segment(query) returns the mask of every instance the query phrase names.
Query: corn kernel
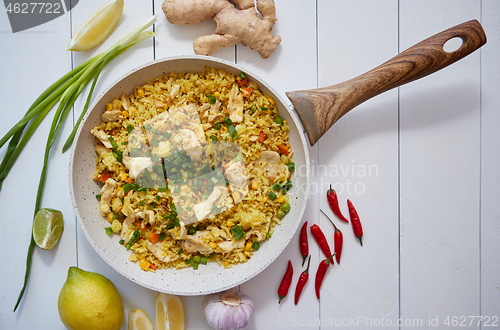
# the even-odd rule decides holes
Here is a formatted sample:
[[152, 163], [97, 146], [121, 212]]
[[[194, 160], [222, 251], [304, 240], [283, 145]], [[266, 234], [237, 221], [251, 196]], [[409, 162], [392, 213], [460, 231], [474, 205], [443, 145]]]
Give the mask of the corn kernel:
[[274, 104], [275, 104], [275, 103], [274, 99], [273, 99], [269, 97], [268, 99], [269, 103]]
[[284, 201], [284, 197], [282, 196], [281, 195], [278, 199], [279, 204], [280, 203], [283, 203]]
[[220, 92], [216, 91], [217, 92], [214, 92], [213, 96], [217, 98], [220, 97]]
[[144, 96], [144, 90], [141, 88], [139, 88], [137, 92], [139, 98], [145, 97]]
[[120, 175], [120, 179], [121, 181], [125, 181], [127, 178], [127, 176], [123, 171]]
[[128, 111], [124, 110], [123, 109], [122, 114], [123, 116], [127, 118], [129, 115]]
[[226, 223], [228, 227], [231, 227], [235, 224], [231, 221], [227, 221], [227, 223]]
[[255, 181], [253, 181], [252, 184], [252, 186], [251, 186], [253, 190], [257, 190], [258, 188], [258, 183]]
[[213, 249], [217, 248], [217, 244], [215, 242], [211, 242], [210, 241], [209, 246]]
[[266, 197], [262, 197], [261, 202], [264, 203], [267, 201]]
[[246, 251], [250, 251], [252, 247], [252, 242], [248, 241], [245, 246], [244, 250]]
[[113, 216], [115, 215], [111, 212], [109, 213], [108, 213], [106, 217], [109, 223], [110, 221], [110, 224], [113, 220]]
[[106, 111], [111, 111], [113, 107], [112, 103], [107, 103], [107, 106]]
[[148, 262], [144, 260], [141, 260], [139, 264], [140, 268], [144, 270], [145, 271], [147, 271], [149, 268], [151, 264]]
[[224, 266], [226, 267], [230, 265], [229, 261], [224, 261]]

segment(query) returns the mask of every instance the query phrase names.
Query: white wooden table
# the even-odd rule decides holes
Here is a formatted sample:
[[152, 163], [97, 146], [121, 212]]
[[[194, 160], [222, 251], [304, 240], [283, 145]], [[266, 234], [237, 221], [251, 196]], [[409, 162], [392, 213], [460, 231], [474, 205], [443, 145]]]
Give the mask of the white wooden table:
[[[335, 221], [344, 234], [342, 263], [329, 271], [322, 288], [322, 297], [319, 302], [314, 295], [314, 268], [298, 307], [293, 304], [293, 291], [301, 269], [297, 235], [279, 258], [262, 273], [240, 286], [239, 290], [253, 298], [256, 310], [249, 329], [332, 328], [354, 329], [445, 328], [487, 329], [500, 326], [500, 147], [500, 110], [500, 0], [316, 0], [276, 0], [277, 18], [274, 33], [282, 36], [282, 43], [269, 59], [264, 60], [256, 53], [242, 46], [221, 50], [213, 55], [237, 63], [261, 76], [282, 95], [287, 91], [326, 86], [347, 80], [374, 67], [429, 36], [470, 19], [479, 19], [486, 32], [489, 42], [478, 51], [440, 72], [372, 99], [345, 116], [310, 150], [312, 169], [311, 196], [303, 220], [320, 224], [331, 243], [334, 231], [318, 209], [328, 209], [325, 193], [330, 183], [337, 188], [342, 209], [347, 215], [346, 198], [351, 199], [358, 209], [364, 228], [364, 247], [356, 240], [349, 225]], [[64, 329], [57, 311], [57, 298], [70, 266], [101, 273], [113, 281], [122, 295], [126, 315], [130, 309], [143, 308], [154, 319], [154, 292], [130, 282], [107, 265], [90, 246], [78, 225], [69, 199], [68, 176], [69, 152], [62, 154], [61, 148], [83, 106], [83, 97], [77, 103], [52, 151], [42, 206], [61, 210], [65, 218], [65, 229], [59, 244], [51, 251], [35, 249], [28, 289], [17, 313], [11, 312], [22, 284], [36, 192], [46, 138], [52, 115], [48, 116], [30, 141], [3, 185], [0, 195], [0, 230], [2, 278], [0, 282], [0, 329]], [[34, 99], [49, 85], [72, 68], [90, 57], [103, 51], [155, 13], [160, 13], [155, 29], [158, 37], [130, 49], [105, 68], [95, 91], [95, 96], [121, 75], [140, 64], [163, 57], [193, 53], [192, 42], [198, 36], [211, 33], [216, 25], [210, 21], [191, 26], [173, 26], [161, 14], [161, 1], [126, 0], [122, 19], [113, 34], [96, 49], [80, 53], [65, 51], [72, 34], [104, 1], [82, 1], [69, 13], [43, 25], [13, 35], [4, 8], [0, 9], [0, 131], [2, 135], [21, 118]], [[201, 304], [203, 296], [184, 297], [188, 329], [207, 329]], [[276, 291], [289, 258], [296, 269], [289, 296], [279, 305]], [[323, 257], [310, 236], [313, 269]]]

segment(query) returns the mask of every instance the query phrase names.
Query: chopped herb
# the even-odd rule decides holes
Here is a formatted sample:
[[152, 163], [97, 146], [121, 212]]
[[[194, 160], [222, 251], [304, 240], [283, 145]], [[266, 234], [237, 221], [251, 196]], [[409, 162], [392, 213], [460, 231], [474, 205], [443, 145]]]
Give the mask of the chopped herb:
[[108, 139], [110, 142], [113, 148], [113, 149], [117, 149], [118, 147], [118, 145], [112, 136], [109, 136]]
[[229, 125], [228, 127], [228, 131], [230, 134], [233, 140], [239, 139], [238, 138], [238, 133], [234, 126], [233, 125]]
[[175, 212], [176, 212], [176, 207], [174, 203], [171, 203], [170, 206], [171, 210]]
[[135, 230], [132, 235], [132, 236], [126, 245], [126, 249], [129, 250], [134, 243], [139, 240], [140, 236], [140, 234], [139, 230]]
[[189, 228], [187, 233], [190, 235], [194, 235], [197, 231], [196, 228], [192, 227], [190, 228]]
[[140, 205], [143, 206], [145, 205], [145, 202], [140, 202]]
[[295, 163], [290, 161], [287, 165], [288, 169], [288, 170], [292, 172], [295, 171]]
[[218, 140], [217, 136], [213, 135], [211, 135], [210, 138], [214, 144], [215, 143], [218, 141]]
[[121, 151], [115, 149], [115, 150], [112, 151], [113, 156], [115, 157], [118, 162], [122, 162], [123, 155]]
[[165, 233], [161, 233], [159, 237], [159, 240], [164, 240], [166, 238], [166, 234]]
[[127, 130], [129, 134], [133, 131], [133, 128], [131, 124], [130, 124], [128, 125], [127, 126]]
[[247, 77], [246, 76], [242, 71], [239, 76], [240, 79], [243, 80]]
[[283, 124], [284, 120], [283, 118], [278, 116], [278, 117], [275, 118], [275, 122], [280, 125]]
[[281, 185], [278, 183], [277, 183], [273, 185], [272, 188], [273, 191], [277, 191], [281, 189]]
[[147, 187], [145, 186], [141, 186], [143, 187], [139, 187], [136, 189], [138, 192], [142, 192], [147, 190]]
[[121, 145], [126, 145], [128, 143], [126, 142], [122, 142]]
[[260, 247], [260, 243], [258, 242], [254, 242], [252, 245], [252, 249], [254, 250], [258, 250]]
[[106, 227], [105, 230], [107, 235], [109, 235], [109, 236], [113, 234], [113, 231], [111, 227]]
[[216, 102], [216, 98], [212, 95], [211, 94], [207, 96], [208, 99], [211, 104], [215, 104]]
[[266, 239], [270, 239], [272, 235], [269, 231], [267, 234], [266, 232]]
[[119, 242], [119, 244], [123, 245], [124, 244], [124, 240], [122, 238]]
[[172, 219], [172, 224], [173, 222], [174, 226], [179, 227], [180, 225], [179, 219], [176, 217]]
[[184, 249], [180, 249], [177, 251], [177, 255], [178, 255], [182, 254], [183, 250]]
[[101, 194], [97, 194], [96, 197], [96, 198], [99, 202], [101, 199]]
[[223, 123], [227, 125], [232, 125], [232, 121], [229, 117], [225, 117], [223, 120]]
[[269, 199], [271, 199], [273, 202], [277, 197], [277, 195], [275, 193], [271, 191], [271, 193], [270, 191], [268, 195]]
[[261, 107], [261, 111], [263, 111], [267, 112], [268, 110], [268, 108], [266, 107]]
[[159, 188], [160, 193], [161, 192], [165, 192], [169, 190], [168, 186], [167, 186], [163, 188]]
[[155, 195], [157, 196], [155, 197], [157, 201], [160, 201], [160, 196], [159, 195]]
[[170, 223], [170, 224], [166, 226], [166, 230], [170, 230], [174, 228], [176, 226], [172, 223]]
[[217, 124], [214, 124], [213, 128], [217, 130], [220, 130], [222, 127], [223, 126], [219, 123], [215, 123]]
[[127, 184], [129, 183], [126, 184], [122, 186], [124, 187], [122, 187], [125, 193], [126, 193], [131, 190], [133, 189], [131, 184]]
[[243, 229], [240, 225], [235, 225], [231, 230], [231, 231], [234, 236], [236, 240], [243, 238], [245, 233]]
[[119, 217], [119, 215], [118, 214], [114, 214], [112, 218], [113, 220], [117, 220]]

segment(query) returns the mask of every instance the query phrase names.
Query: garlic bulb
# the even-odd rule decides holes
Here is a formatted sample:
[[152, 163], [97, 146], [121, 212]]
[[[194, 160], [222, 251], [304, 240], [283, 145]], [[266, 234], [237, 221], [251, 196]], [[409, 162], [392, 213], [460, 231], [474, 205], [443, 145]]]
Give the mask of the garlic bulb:
[[252, 300], [248, 296], [235, 293], [236, 292], [222, 292], [205, 297], [203, 304], [205, 311], [205, 316], [210, 326], [217, 330], [235, 330], [245, 328], [248, 324], [253, 313], [254, 309]]

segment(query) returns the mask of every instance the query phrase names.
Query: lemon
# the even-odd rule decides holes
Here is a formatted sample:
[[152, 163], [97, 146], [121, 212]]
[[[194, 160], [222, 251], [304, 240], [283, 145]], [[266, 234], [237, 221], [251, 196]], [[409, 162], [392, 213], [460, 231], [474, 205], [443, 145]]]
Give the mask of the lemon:
[[88, 272], [76, 267], [70, 267], [68, 271], [68, 275], [59, 295], [58, 302], [58, 309], [61, 320], [67, 329], [74, 330], [87, 329], [92, 329], [109, 330], [120, 329], [123, 322], [124, 309], [119, 292], [111, 281], [98, 273]]
[[103, 42], [109, 34], [113, 31], [120, 19], [123, 11], [123, 7], [124, 3], [123, 0], [111, 0], [103, 6], [79, 28], [72, 38], [68, 47], [68, 50], [73, 51], [82, 51], [87, 50], [96, 46]]
[[157, 330], [185, 330], [185, 314], [184, 307], [182, 299], [178, 296], [165, 294], [166, 293], [159, 293], [155, 299], [156, 313]]
[[49, 250], [53, 248], [58, 241], [63, 231], [64, 227], [64, 223], [63, 216], [61, 212], [57, 210], [45, 208], [41, 208], [36, 214], [34, 218], [32, 227], [33, 233], [33, 237], [36, 244], [41, 248], [45, 250]]
[[153, 324], [145, 311], [138, 309], [134, 309], [136, 310], [132, 310], [129, 312], [128, 321], [128, 330], [154, 330]]

